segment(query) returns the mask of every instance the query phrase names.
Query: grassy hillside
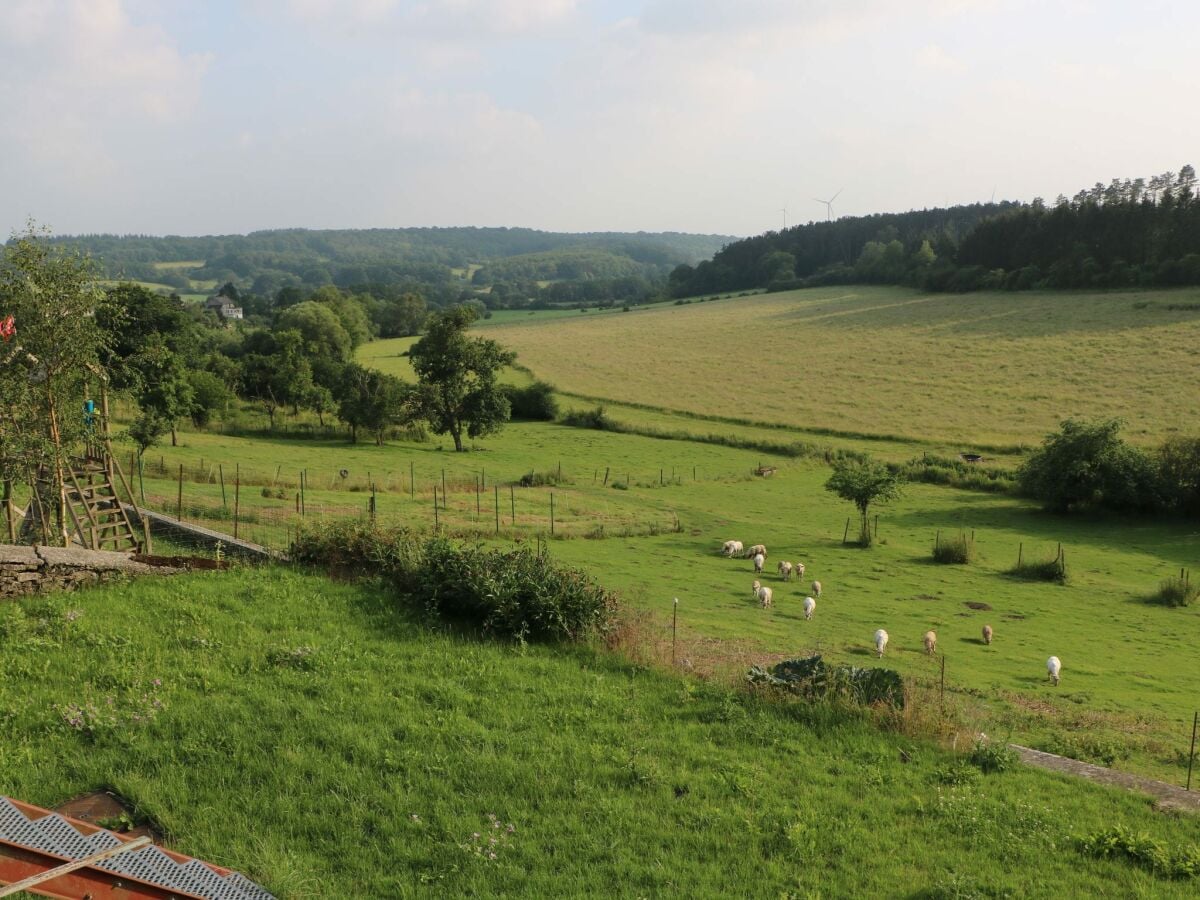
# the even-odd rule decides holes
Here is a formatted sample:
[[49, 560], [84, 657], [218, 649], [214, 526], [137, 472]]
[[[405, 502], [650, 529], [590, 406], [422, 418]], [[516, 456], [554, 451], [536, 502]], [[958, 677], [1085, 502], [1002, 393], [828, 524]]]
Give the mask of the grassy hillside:
[[621, 663], [604, 653], [488, 644], [423, 626], [401, 612], [390, 592], [268, 569], [139, 582], [0, 607], [0, 792], [47, 806], [100, 786], [115, 789], [166, 830], [173, 847], [248, 872], [282, 897], [421, 896], [1192, 896], [1194, 885], [1159, 878], [1126, 862], [1096, 860], [1079, 852], [1075, 841], [1115, 824], [1146, 833], [1174, 850], [1200, 841], [1200, 818], [1167, 819], [1151, 812], [1145, 800], [1027, 769], [981, 777], [932, 746], [815, 708], [778, 705]]
[[[235, 465], [243, 474], [241, 535], [282, 547], [302, 518], [295, 511], [300, 468], [307, 468], [306, 521], [366, 515], [369, 482], [376, 483], [378, 518], [426, 530], [434, 526], [432, 494], [444, 471], [450, 500], [436, 521], [456, 533], [494, 540], [496, 485], [500, 486], [501, 543], [549, 536], [550, 494], [555, 495], [555, 555], [585, 567], [660, 624], [670, 615], [671, 597], [681, 597], [680, 615], [697, 667], [741, 671], [752, 654], [791, 654], [819, 649], [838, 661], [861, 662], [877, 627], [891, 632], [890, 662], [908, 675], [932, 679], [938, 664], [921, 653], [921, 634], [937, 629], [950, 689], [962, 699], [964, 723], [1177, 781], [1183, 777], [1187, 734], [1200, 685], [1200, 668], [1191, 664], [1186, 636], [1200, 626], [1200, 608], [1169, 609], [1143, 602], [1163, 577], [1200, 564], [1196, 527], [1178, 523], [1116, 519], [1092, 521], [1047, 516], [1014, 497], [911, 484], [900, 502], [880, 510], [880, 544], [868, 553], [840, 544], [852, 508], [822, 489], [829, 470], [817, 461], [766, 459], [780, 469], [770, 480], [749, 474], [764, 455], [736, 448], [518, 422], [466, 455], [454, 454], [441, 442], [350, 445], [346, 442], [183, 433], [183, 446], [154, 451], [145, 489], [152, 507], [175, 512], [177, 465], [186, 463], [185, 517], [230, 529]], [[770, 547], [768, 583], [777, 590], [774, 610], [761, 611], [750, 598], [751, 564], [718, 558], [716, 548], [729, 537]], [[1054, 556], [1058, 542], [1064, 544], [1071, 581], [1065, 586], [1017, 581], [1004, 574], [1017, 560]], [[936, 533], [956, 534], [960, 528], [975, 532], [978, 560], [971, 566], [938, 566], [929, 560]], [[781, 584], [772, 568], [779, 559], [804, 561], [809, 571], [804, 584]], [[815, 620], [805, 623], [799, 607], [814, 577], [825, 584]], [[509, 487], [532, 470], [557, 475], [560, 463], [564, 480], [555, 487]], [[1045, 684], [1044, 662], [1052, 653], [1064, 660], [1064, 682], [1057, 691]], [[996, 629], [996, 643], [983, 647], [978, 635], [985, 622]], [[224, 466], [228, 505], [222, 509], [218, 462]], [[1056, 744], [1064, 734], [1090, 741], [1076, 748]], [[474, 486], [481, 475], [485, 488], [477, 499]]]
[[1085, 294], [1065, 293], [926, 295], [903, 288], [853, 287], [815, 289], [604, 316], [521, 321], [490, 327], [488, 334], [519, 353], [520, 362], [568, 393], [650, 405], [680, 411], [818, 429], [959, 442], [962, 446], [1033, 444], [1068, 416], [1125, 418], [1132, 439], [1153, 442], [1175, 432], [1194, 430], [1200, 417], [1200, 360], [1192, 350], [1200, 336], [1200, 302], [1196, 291]]

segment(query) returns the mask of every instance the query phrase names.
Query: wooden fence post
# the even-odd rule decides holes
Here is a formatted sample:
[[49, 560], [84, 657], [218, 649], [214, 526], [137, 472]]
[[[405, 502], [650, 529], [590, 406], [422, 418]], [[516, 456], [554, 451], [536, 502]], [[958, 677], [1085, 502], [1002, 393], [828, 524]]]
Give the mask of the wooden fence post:
[[510, 485], [511, 522], [515, 528], [516, 519], [515, 510], [515, 486]]
[[433, 504], [435, 524], [435, 531], [440, 527], [438, 509], [438, 491], [436, 483], [433, 489]]
[[1186, 790], [1191, 791], [1191, 786], [1193, 765], [1195, 757], [1197, 732], [1197, 725], [1200, 724], [1200, 710], [1194, 713], [1191, 745], [1189, 755], [1188, 770]]
[[222, 496], [222, 503], [223, 509], [227, 510], [228, 506], [227, 504], [225, 484], [223, 476], [223, 464], [219, 464], [219, 477]]
[[606, 465], [606, 470], [602, 486], [606, 486], [609, 476], [610, 469]]
[[410, 499], [415, 499], [415, 483], [414, 464], [410, 459]]
[[179, 463], [177, 505], [177, 521], [181, 521], [183, 485], [183, 464]]
[[550, 494], [550, 533], [552, 536], [555, 532], [555, 501], [553, 491]]
[[847, 518], [845, 527], [844, 532], [842, 544], [845, 545], [847, 541], [850, 518]]
[[494, 484], [494, 503], [495, 525], [495, 532], [498, 536], [500, 529], [499, 496], [499, 486]]
[[234, 536], [236, 540], [238, 536], [240, 510], [240, 462], [236, 464], [235, 475], [235, 497], [234, 520]]
[[476, 482], [477, 520], [479, 520], [481, 512], [481, 488], [479, 476], [476, 476]]

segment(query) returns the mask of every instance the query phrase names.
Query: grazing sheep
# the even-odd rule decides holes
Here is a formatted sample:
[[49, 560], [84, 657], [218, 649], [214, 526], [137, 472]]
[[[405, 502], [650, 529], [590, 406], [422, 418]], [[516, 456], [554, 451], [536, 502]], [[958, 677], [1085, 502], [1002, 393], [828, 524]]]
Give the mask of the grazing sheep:
[[810, 597], [806, 597], [803, 604], [805, 617], [806, 620], [811, 620], [815, 610], [816, 602], [814, 598]]
[[790, 581], [794, 569], [793, 564], [789, 561], [780, 561], [777, 568], [780, 575], [785, 581]]
[[801, 561], [793, 564], [793, 571], [798, 581], [803, 578], [805, 571], [805, 566]]
[[818, 598], [821, 596], [822, 586], [820, 581], [814, 580], [811, 586], [811, 590], [813, 595]]
[[755, 574], [761, 574], [763, 571], [765, 560], [764, 555], [760, 553], [754, 556], [752, 560]]
[[889, 638], [887, 631], [881, 628], [876, 631], [874, 637], [875, 645], [877, 654], [877, 658], [881, 658], [884, 654]]
[[771, 588], [762, 585], [759, 581], [755, 580], [752, 585], [754, 597], [759, 601], [760, 605], [764, 608], [772, 606], [773, 593]]
[[1051, 656], [1047, 661], [1047, 668], [1048, 676], [1056, 687], [1060, 681], [1061, 664], [1060, 660], [1055, 656]]
[[757, 544], [750, 547], [746, 552], [746, 556], [751, 558], [758, 555], [762, 555], [765, 559], [767, 555], [767, 550], [765, 546], [761, 544]]
[[993, 637], [993, 630], [991, 625], [984, 625], [982, 631], [983, 640], [985, 644], [990, 645]]
[[724, 542], [722, 546], [721, 553], [727, 557], [732, 557], [740, 555], [743, 551], [743, 547], [742, 542], [734, 540]]
[[931, 656], [935, 654], [936, 651], [937, 637], [935, 630], [928, 630], [923, 637], [924, 648], [926, 653]]

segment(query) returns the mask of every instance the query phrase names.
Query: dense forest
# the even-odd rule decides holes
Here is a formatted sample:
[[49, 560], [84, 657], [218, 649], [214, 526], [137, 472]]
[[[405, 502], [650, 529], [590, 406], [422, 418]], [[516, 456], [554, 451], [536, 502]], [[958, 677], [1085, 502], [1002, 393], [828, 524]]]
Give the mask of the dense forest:
[[110, 235], [63, 236], [56, 240], [79, 247], [98, 260], [107, 278], [164, 284], [184, 294], [194, 291], [196, 283], [234, 284], [242, 293], [269, 299], [285, 288], [310, 291], [326, 286], [416, 291], [440, 306], [461, 299], [466, 290], [487, 304], [494, 289], [500, 306], [574, 302], [575, 296], [565, 297], [561, 288], [547, 292], [552, 283], [587, 282], [590, 303], [607, 300], [640, 302], [663, 294], [667, 275], [676, 265], [704, 260], [733, 239], [725, 236], [672, 233], [554, 233], [521, 228], [462, 228], [319, 230], [292, 229], [205, 237]]
[[781, 289], [833, 283], [879, 283], [908, 284], [933, 291], [968, 291], [980, 289], [1087, 288], [1190, 285], [1200, 284], [1200, 213], [1194, 169], [1189, 164], [1176, 173], [1096, 185], [1069, 198], [1061, 195], [1049, 206], [1040, 197], [1029, 203], [1002, 202], [858, 217], [811, 223], [729, 244], [707, 262], [679, 265], [669, 276], [670, 293], [678, 297], [753, 288]]

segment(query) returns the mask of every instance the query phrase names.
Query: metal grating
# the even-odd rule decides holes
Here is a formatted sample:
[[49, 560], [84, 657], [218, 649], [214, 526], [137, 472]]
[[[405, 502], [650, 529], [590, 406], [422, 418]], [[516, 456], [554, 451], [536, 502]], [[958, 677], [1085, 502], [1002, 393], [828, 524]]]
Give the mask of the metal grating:
[[[275, 900], [272, 894], [236, 871], [225, 877], [200, 860], [191, 859], [181, 864], [156, 846], [149, 846], [95, 864], [94, 868], [152, 884], [164, 889], [210, 900]], [[55, 812], [32, 820], [6, 798], [0, 796], [0, 841], [72, 861], [119, 845], [123, 842], [109, 831], [102, 829], [85, 836], [68, 820]]]

